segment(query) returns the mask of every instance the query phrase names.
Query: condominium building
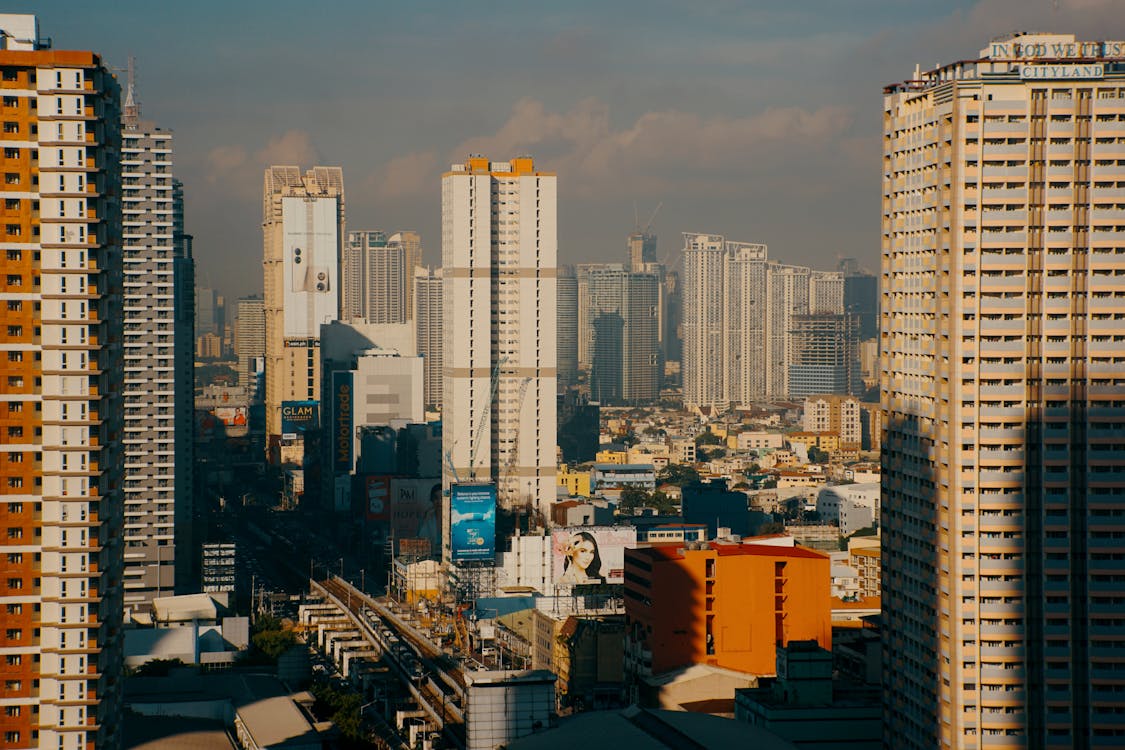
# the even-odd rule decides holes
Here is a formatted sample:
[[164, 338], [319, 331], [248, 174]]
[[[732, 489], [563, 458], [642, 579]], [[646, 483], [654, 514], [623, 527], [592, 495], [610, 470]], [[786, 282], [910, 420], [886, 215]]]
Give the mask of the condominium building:
[[442, 175], [443, 235], [443, 449], [446, 456], [442, 485], [472, 479], [497, 481], [500, 503], [509, 507], [522, 498], [533, 497], [543, 512], [555, 494], [556, 398], [556, 252], [556, 175], [536, 170], [532, 158], [520, 157], [507, 162], [492, 162], [475, 155]]
[[1120, 744], [1125, 733], [1125, 696], [1120, 689], [1125, 657], [1121, 541], [1125, 534], [1125, 450], [1121, 438], [1125, 409], [1125, 42], [1086, 42], [1065, 34], [1018, 34], [993, 41], [976, 57], [925, 71], [884, 89], [881, 351], [883, 442], [883, 598], [885, 742], [902, 748], [1027, 746], [1087, 749]]
[[833, 432], [839, 434], [842, 450], [855, 451], [860, 449], [862, 438], [862, 406], [858, 398], [851, 396], [843, 396], [835, 394], [819, 394], [808, 396], [804, 402], [802, 421], [803, 430], [807, 432]]
[[765, 392], [770, 399], [787, 398], [790, 394], [789, 374], [794, 363], [795, 352], [791, 339], [797, 317], [808, 314], [811, 272], [809, 268], [771, 262], [766, 267], [765, 334], [766, 377]]
[[789, 340], [788, 396], [792, 399], [800, 399], [817, 393], [851, 394], [859, 393], [862, 388], [862, 376], [858, 345], [858, 318], [848, 314], [822, 314], [793, 315]]
[[237, 318], [235, 324], [235, 350], [238, 362], [239, 385], [246, 390], [251, 399], [261, 398], [260, 394], [254, 396], [259, 366], [265, 355], [265, 323], [264, 302], [260, 296], [252, 296], [238, 299], [237, 304]]
[[811, 271], [809, 278], [809, 312], [813, 314], [843, 314], [845, 310], [845, 278], [843, 273], [838, 271]]
[[120, 88], [99, 57], [93, 52], [53, 50], [41, 45], [34, 15], [0, 15], [0, 88], [3, 92], [3, 220], [0, 224], [0, 305], [4, 311], [0, 342], [4, 365], [0, 385], [0, 495], [0, 580], [3, 728], [3, 747], [81, 749], [116, 746], [121, 742], [123, 499], [123, 415], [121, 203], [120, 152]]
[[421, 243], [417, 232], [398, 232], [388, 236], [383, 231], [348, 231], [342, 268], [343, 299], [342, 318], [379, 324], [388, 323], [404, 323], [411, 319], [414, 274], [421, 261]]
[[557, 344], [558, 380], [562, 387], [576, 382], [578, 374], [578, 339], [579, 335], [578, 292], [578, 282], [574, 266], [560, 266], [559, 271], [557, 297], [558, 301], [557, 322]]
[[416, 331], [416, 352], [423, 358], [424, 380], [424, 403], [427, 408], [441, 409], [443, 384], [442, 317], [443, 307], [442, 298], [443, 286], [442, 269], [417, 268], [414, 275], [413, 318]]
[[[768, 261], [766, 245], [728, 241], [720, 235], [689, 233], [684, 234], [683, 361], [684, 403], [690, 407], [708, 407], [720, 411], [757, 400], [786, 398], [789, 393], [789, 369], [793, 362], [791, 339], [795, 316], [808, 314], [812, 272], [809, 268]], [[824, 299], [834, 301], [842, 289], [834, 280], [818, 286]]]
[[660, 323], [661, 280], [657, 273], [627, 270], [620, 264], [581, 265], [578, 281], [579, 319], [578, 335], [586, 340], [590, 366], [591, 397], [603, 404], [650, 403], [659, 398], [662, 374]]
[[657, 263], [657, 235], [644, 231], [637, 231], [630, 234], [627, 239], [627, 252], [629, 263], [629, 270], [636, 271], [647, 270], [647, 265]]
[[131, 80], [123, 107], [121, 161], [122, 166], [124, 362], [124, 404], [125, 606], [129, 611], [159, 596], [181, 593], [198, 579], [193, 573], [192, 508], [194, 366], [192, 325], [194, 306], [188, 292], [192, 288], [193, 266], [184, 242], [176, 242], [176, 223], [183, 218], [182, 191], [173, 192], [173, 133], [140, 118], [140, 107]]
[[315, 402], [319, 399], [321, 365], [319, 347], [320, 325], [337, 320], [342, 302], [339, 280], [345, 217], [343, 176], [340, 167], [315, 167], [303, 174], [295, 166], [276, 166], [265, 169], [263, 211], [264, 253], [264, 289], [266, 380], [266, 434], [268, 455], [272, 463], [301, 463], [303, 458], [303, 437], [282, 431], [282, 407], [284, 402]]

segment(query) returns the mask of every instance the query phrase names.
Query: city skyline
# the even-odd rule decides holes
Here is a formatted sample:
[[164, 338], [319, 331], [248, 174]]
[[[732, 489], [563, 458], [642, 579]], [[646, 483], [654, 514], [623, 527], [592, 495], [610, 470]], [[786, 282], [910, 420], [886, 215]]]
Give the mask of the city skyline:
[[[879, 122], [875, 116], [880, 88], [940, 59], [974, 56], [980, 41], [1019, 28], [1050, 28], [1093, 39], [1115, 18], [1112, 0], [1022, 2], [990, 0], [905, 8], [898, 3], [867, 0], [857, 9], [827, 2], [777, 9], [710, 4], [686, 10], [625, 3], [606, 9], [579, 5], [550, 12], [507, 5], [485, 14], [429, 5], [379, 9], [345, 4], [328, 13], [291, 3], [267, 14], [258, 3], [224, 8], [219, 17], [207, 3], [182, 9], [123, 4], [110, 11], [15, 2], [9, 12], [37, 12], [58, 49], [89, 47], [92, 28], [109, 65], [122, 69], [134, 54], [146, 113], [174, 131], [201, 278], [223, 279], [221, 292], [228, 300], [260, 292], [258, 204], [261, 171], [272, 164], [341, 164], [352, 191], [349, 227], [414, 228], [421, 233], [427, 264], [436, 265], [440, 248], [440, 196], [434, 185], [443, 168], [474, 153], [532, 153], [542, 166], [560, 173], [560, 264], [588, 263], [617, 250], [634, 223], [634, 202], [643, 220], [660, 201], [665, 202], [652, 230], [661, 237], [657, 260], [678, 259], [680, 232], [702, 228], [770, 245], [781, 262], [833, 269], [837, 256], [852, 256], [873, 270], [878, 254]], [[519, 39], [521, 65], [510, 67], [492, 53], [452, 57], [449, 48], [480, 48], [495, 26]], [[295, 106], [295, 91], [314, 91], [308, 108]], [[283, 78], [272, 62], [282, 50], [287, 61]], [[301, 28], [305, 36], [292, 44], [290, 28]], [[629, 23], [636, 33], [614, 33]], [[366, 123], [379, 122], [375, 137]]]

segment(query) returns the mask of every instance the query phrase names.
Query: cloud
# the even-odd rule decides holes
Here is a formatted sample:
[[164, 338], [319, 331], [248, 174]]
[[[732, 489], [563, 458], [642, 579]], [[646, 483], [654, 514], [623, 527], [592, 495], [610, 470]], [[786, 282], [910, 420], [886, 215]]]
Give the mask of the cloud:
[[241, 145], [221, 145], [213, 148], [207, 153], [205, 178], [209, 184], [220, 184], [229, 186], [232, 192], [244, 198], [260, 194], [262, 174], [265, 168], [272, 165], [296, 165], [302, 167], [310, 167], [320, 162], [320, 155], [309, 133], [303, 130], [290, 130], [270, 139], [261, 149], [251, 152]]
[[436, 178], [440, 166], [437, 153], [430, 151], [416, 151], [392, 159], [370, 177], [365, 184], [368, 192], [373, 194], [380, 200], [391, 201], [425, 195], [434, 193]]

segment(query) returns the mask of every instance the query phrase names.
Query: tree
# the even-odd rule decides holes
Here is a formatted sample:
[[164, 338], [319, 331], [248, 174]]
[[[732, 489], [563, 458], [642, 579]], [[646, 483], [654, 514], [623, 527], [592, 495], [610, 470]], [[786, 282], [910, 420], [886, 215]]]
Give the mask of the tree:
[[687, 484], [698, 482], [700, 478], [698, 471], [693, 466], [682, 464], [668, 464], [665, 468], [661, 469], [657, 476], [657, 484], [670, 484], [682, 487]]
[[829, 462], [829, 456], [828, 452], [815, 446], [810, 446], [808, 449], [808, 457], [810, 462], [819, 464]]
[[623, 488], [620, 496], [619, 505], [620, 510], [630, 512], [639, 507], [645, 507], [649, 505], [651, 497], [647, 491], [639, 487], [631, 486]]
[[291, 630], [264, 630], [252, 636], [252, 643], [263, 655], [271, 661], [276, 661], [280, 655], [296, 644], [296, 637]]
[[721, 438], [708, 430], [694, 437], [696, 446], [711, 445], [721, 445], [725, 442]]

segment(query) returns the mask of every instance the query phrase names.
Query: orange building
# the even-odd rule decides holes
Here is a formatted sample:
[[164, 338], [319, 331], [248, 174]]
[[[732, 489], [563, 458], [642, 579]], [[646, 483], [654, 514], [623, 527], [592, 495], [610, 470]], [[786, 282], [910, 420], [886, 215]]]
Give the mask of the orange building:
[[122, 566], [120, 291], [119, 96], [117, 83], [94, 53], [41, 49], [34, 16], [0, 14], [0, 32], [6, 40], [0, 55], [0, 108], [3, 178], [0, 182], [0, 349], [0, 552], [0, 674], [0, 747], [82, 750], [119, 744], [121, 668]]
[[821, 552], [801, 547], [772, 545], [760, 539], [741, 542], [708, 542], [654, 546], [625, 551], [626, 679], [639, 679], [700, 663], [753, 674], [772, 675], [776, 669], [776, 647], [792, 640], [815, 640], [821, 647], [831, 650], [830, 559]]

